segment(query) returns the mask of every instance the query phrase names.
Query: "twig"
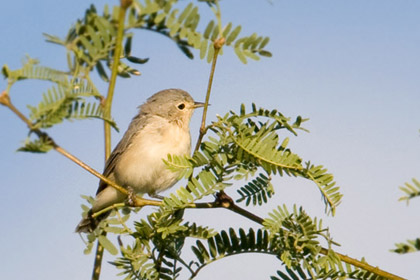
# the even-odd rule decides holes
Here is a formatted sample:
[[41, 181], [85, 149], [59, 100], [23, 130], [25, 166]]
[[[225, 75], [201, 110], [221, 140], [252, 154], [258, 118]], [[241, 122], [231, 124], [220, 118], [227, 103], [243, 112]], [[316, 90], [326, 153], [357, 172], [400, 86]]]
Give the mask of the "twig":
[[[126, 12], [128, 8], [132, 3], [132, 0], [120, 0], [120, 5], [118, 23], [118, 28], [113, 60], [111, 75], [110, 81], [106, 98], [104, 101], [104, 117], [107, 119], [111, 119], [111, 109], [114, 92], [115, 88], [120, 56], [121, 55], [123, 35], [124, 35], [124, 25]], [[101, 269], [104, 249], [98, 240], [97, 244], [97, 248], [95, 257], [94, 268], [92, 276], [92, 280], [99, 280]], [[111, 153], [111, 127], [108, 122], [104, 122], [105, 156], [105, 161], [108, 159]], [[102, 235], [106, 235], [105, 230]]]
[[[55, 150], [81, 167], [104, 182], [108, 185], [114, 188], [127, 196], [131, 195], [129, 191], [103, 175], [66, 150], [60, 146], [46, 133], [37, 128], [35, 128], [29, 119], [25, 116], [13, 105], [7, 92], [3, 91], [0, 95], [0, 104], [6, 106], [12, 111], [24, 122], [25, 122], [31, 132], [35, 133], [38, 137], [42, 137], [48, 141], [48, 142], [53, 148]], [[136, 195], [137, 196], [131, 197], [133, 201], [132, 206], [136, 207], [151, 206], [157, 206], [161, 205], [161, 201], [146, 199]]]
[[[122, 42], [124, 34], [124, 25], [126, 12], [128, 8], [132, 3], [132, 0], [120, 0], [120, 5], [118, 23], [118, 28], [116, 41], [115, 46], [110, 79], [107, 95], [104, 101], [103, 108], [104, 106], [104, 118], [109, 119], [111, 118], [111, 109], [114, 93], [118, 71], [119, 62], [121, 54], [122, 48]], [[111, 153], [111, 128], [109, 122], [104, 122], [105, 150], [105, 160], [107, 160]]]
[[124, 221], [123, 221], [122, 217], [117, 209], [116, 213], [120, 222], [124, 228], [129, 234], [133, 234], [133, 230], [132, 232], [130, 228], [128, 228], [128, 227]]
[[225, 42], [225, 40], [223, 37], [216, 40], [213, 45], [214, 49], [214, 52], [210, 74], [208, 84], [205, 101], [200, 129], [199, 134], [196, 145], [194, 150], [194, 154], [197, 150], [198, 151], [206, 130], [206, 119], [208, 108], [211, 90], [214, 76], [215, 69], [219, 52]]
[[[216, 196], [216, 200], [214, 202], [206, 203], [199, 203], [188, 205], [187, 208], [195, 208], [199, 209], [212, 208], [224, 208], [232, 211], [253, 221], [263, 226], [264, 219], [238, 206], [234, 203], [233, 199], [224, 192], [220, 191]], [[354, 266], [391, 280], [404, 280], [404, 278], [398, 276], [385, 271], [361, 261], [342, 254], [335, 252], [341, 261]], [[328, 249], [321, 247], [320, 253], [324, 255], [328, 255]]]
[[[32, 123], [18, 110], [14, 107], [10, 100], [10, 97], [5, 90], [0, 96], [0, 104], [1, 104], [7, 107], [12, 111], [23, 121], [28, 125], [29, 129], [39, 136], [47, 137], [55, 150], [57, 151], [111, 186], [119, 190], [120, 188], [123, 193], [128, 194], [128, 191], [102, 175], [69, 153], [59, 146], [45, 133], [38, 129], [34, 129]], [[219, 192], [215, 202], [208, 202], [191, 204], [186, 206], [186, 208], [206, 209], [213, 208], [224, 208], [230, 210], [255, 222], [262, 225], [264, 220], [260, 217], [236, 205], [231, 198], [225, 192]], [[392, 274], [350, 257], [336, 252], [335, 254], [339, 257], [341, 261], [383, 277], [393, 280], [403, 280], [404, 278]], [[136, 197], [135, 206], [140, 207], [148, 205], [153, 205], [158, 206], [162, 203], [158, 201], [144, 199], [140, 197]], [[320, 253], [326, 255], [328, 254], [328, 249], [325, 248], [321, 248]]]

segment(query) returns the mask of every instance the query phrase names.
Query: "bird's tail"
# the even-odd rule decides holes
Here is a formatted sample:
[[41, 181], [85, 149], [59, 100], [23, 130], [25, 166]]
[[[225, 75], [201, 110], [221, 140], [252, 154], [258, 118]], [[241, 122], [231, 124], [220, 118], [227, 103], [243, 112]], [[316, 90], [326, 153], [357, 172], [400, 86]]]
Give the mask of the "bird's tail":
[[85, 217], [80, 221], [75, 230], [76, 233], [90, 233], [94, 231], [100, 222], [106, 218], [107, 218], [111, 211], [106, 212], [96, 217], [92, 217], [92, 212], [93, 211], [89, 210], [86, 217]]

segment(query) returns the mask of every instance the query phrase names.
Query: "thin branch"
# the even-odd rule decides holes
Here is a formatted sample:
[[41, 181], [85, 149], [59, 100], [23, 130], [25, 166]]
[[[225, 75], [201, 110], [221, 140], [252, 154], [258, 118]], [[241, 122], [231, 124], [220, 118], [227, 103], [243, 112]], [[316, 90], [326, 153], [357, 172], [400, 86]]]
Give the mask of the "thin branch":
[[0, 104], [1, 104], [7, 107], [13, 112], [24, 122], [25, 122], [29, 129], [33, 130], [33, 126], [30, 120], [26, 118], [26, 116], [21, 113], [12, 103], [9, 96], [8, 91], [3, 91], [1, 95], [0, 96]]
[[120, 222], [124, 228], [129, 234], [133, 234], [133, 230], [132, 232], [131, 230], [126, 224], [123, 220], [121, 215], [120, 214], [118, 210], [116, 211], [116, 215], [117, 215]]
[[[111, 75], [110, 81], [106, 98], [103, 105], [104, 109], [103, 113], [105, 119], [111, 119], [111, 109], [118, 71], [119, 61], [121, 53], [122, 47], [122, 42], [124, 34], [124, 25], [126, 12], [128, 8], [132, 3], [132, 0], [120, 0], [120, 5], [118, 23], [118, 28], [113, 60]], [[92, 280], [99, 280], [101, 269], [104, 249], [98, 240], [97, 244], [97, 248], [95, 257], [94, 268], [92, 276]], [[104, 122], [105, 156], [105, 162], [111, 154], [111, 127], [108, 122]], [[106, 235], [105, 231], [102, 235]]]
[[[0, 104], [1, 104], [7, 107], [12, 111], [24, 122], [28, 125], [28, 128], [39, 136], [47, 137], [55, 150], [71, 160], [89, 172], [102, 180], [111, 186], [121, 191], [125, 194], [129, 195], [128, 191], [102, 175], [92, 168], [56, 144], [51, 137], [38, 129], [34, 129], [32, 124], [11, 102], [8, 94], [5, 90], [0, 96]], [[217, 194], [216, 202], [199, 203], [186, 205], [186, 208], [208, 209], [211, 208], [224, 208], [230, 210], [255, 222], [262, 225], [264, 219], [236, 205], [228, 195], [222, 191]], [[392, 274], [355, 259], [336, 252], [341, 261], [383, 277], [393, 280], [403, 280], [404, 278]], [[136, 207], [142, 207], [148, 205], [152, 205], [159, 206], [161, 202], [157, 201], [144, 199], [136, 196], [134, 202]], [[326, 255], [328, 254], [328, 249], [324, 248], [321, 248], [320, 253]]]
[[[118, 23], [118, 28], [115, 48], [112, 66], [111, 76], [108, 89], [107, 96], [104, 103], [104, 117], [110, 120], [111, 116], [111, 109], [118, 71], [119, 61], [121, 55], [122, 47], [122, 42], [124, 34], [124, 25], [126, 12], [128, 8], [132, 3], [132, 0], [120, 0], [120, 5]], [[104, 121], [105, 144], [105, 160], [107, 160], [111, 153], [111, 128], [109, 123], [105, 122]]]
[[203, 112], [201, 125], [200, 127], [199, 136], [195, 147], [194, 152], [198, 151], [206, 130], [206, 118], [208, 109], [211, 90], [214, 76], [215, 69], [219, 52], [226, 40], [222, 37], [214, 42], [213, 46], [214, 48], [214, 52], [210, 74], [208, 84]]
[[[215, 202], [209, 203], [199, 203], [192, 205], [188, 205], [187, 208], [224, 208], [232, 211], [253, 221], [263, 226], [264, 219], [238, 206], [234, 203], [233, 199], [224, 192], [220, 191], [221, 192], [217, 193]], [[361, 261], [339, 253], [335, 252], [341, 261], [354, 266], [391, 280], [404, 280], [404, 278], [398, 276], [385, 271]], [[328, 255], [328, 249], [321, 247], [320, 253], [324, 255]]]
[[260, 254], [276, 256], [277, 258], [277, 254], [272, 252], [266, 251], [261, 251], [255, 250], [253, 251], [241, 251], [227, 252], [224, 254], [220, 256], [213, 259], [207, 260], [206, 261], [206, 262], [201, 264], [191, 275], [189, 279], [190, 280], [194, 279], [197, 275], [202, 269], [216, 261], [229, 257], [238, 255], [247, 254]]
[[[127, 195], [130, 195], [128, 191], [114, 182], [110, 180], [77, 158], [55, 143], [53, 139], [39, 129], [34, 128], [32, 123], [11, 103], [8, 93], [5, 90], [0, 96], [0, 104], [6, 106], [18, 116], [27, 125], [29, 129], [40, 137], [45, 137], [56, 151], [68, 158], [110, 186]], [[122, 42], [124, 31], [124, 27], [125, 15], [128, 7], [132, 4], [132, 0], [120, 0], [120, 5], [118, 29], [116, 44], [110, 82], [107, 95], [104, 104], [104, 118], [110, 118], [112, 101], [117, 77], [119, 60], [122, 48]], [[224, 208], [230, 210], [255, 222], [262, 226], [264, 219], [236, 205], [228, 195], [222, 191], [217, 194], [216, 202], [190, 204], [186, 208]], [[198, 150], [204, 136], [206, 129], [206, 119], [210, 96], [218, 55], [221, 48], [225, 42], [225, 38], [218, 38], [214, 43], [214, 52], [206, 95], [205, 103], [199, 137], [196, 144], [194, 152]], [[388, 279], [403, 280], [404, 278], [397, 276], [365, 263], [339, 253], [335, 253], [342, 261]], [[103, 247], [98, 243], [95, 264], [92, 279], [99, 279], [103, 253]], [[107, 159], [111, 152], [110, 123], [104, 122], [105, 140], [105, 158]], [[160, 205], [161, 202], [135, 197], [135, 206], [140, 207], [147, 205]], [[328, 255], [328, 249], [321, 247], [320, 254]]]
[[92, 274], [92, 279], [99, 279], [101, 271], [102, 266], [102, 262], [104, 250], [104, 247], [99, 243], [101, 242], [97, 242], [96, 252], [95, 253], [95, 257], [94, 266]]
[[147, 206], [149, 205], [154, 206], [158, 206], [162, 203], [159, 201], [145, 199], [139, 196], [131, 197], [131, 193], [126, 189], [104, 176], [100, 173], [76, 157], [60, 146], [46, 133], [37, 128], [34, 127], [30, 120], [17, 109], [13, 104], [10, 99], [10, 97], [6, 91], [3, 91], [0, 95], [0, 104], [6, 106], [20, 118], [28, 127], [30, 131], [34, 133], [39, 137], [44, 137], [53, 148], [55, 150], [81, 167], [104, 182], [108, 185], [114, 188], [124, 194], [128, 196], [132, 199], [132, 206], [139, 207]]

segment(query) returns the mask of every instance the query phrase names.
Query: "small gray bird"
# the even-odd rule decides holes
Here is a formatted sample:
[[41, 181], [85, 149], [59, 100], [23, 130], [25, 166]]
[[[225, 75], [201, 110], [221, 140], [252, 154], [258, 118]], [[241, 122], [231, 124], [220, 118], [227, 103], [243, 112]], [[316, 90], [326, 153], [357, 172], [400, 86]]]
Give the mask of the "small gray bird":
[[[178, 89], [168, 89], [159, 92], [150, 97], [140, 108], [139, 112], [132, 120], [126, 132], [111, 154], [105, 165], [103, 175], [114, 181], [125, 188], [129, 187], [137, 193], [148, 194], [152, 196], [173, 186], [177, 181], [178, 174], [168, 169], [163, 160], [167, 158], [168, 154], [181, 156], [191, 154], [191, 140], [189, 128], [190, 119], [195, 108], [204, 107], [204, 103], [194, 102], [193, 98], [185, 91]], [[76, 228], [76, 232], [91, 232], [96, 228], [100, 221], [107, 217], [109, 213], [105, 213], [95, 218], [91, 217], [93, 213], [117, 203], [123, 202], [127, 197], [115, 189], [100, 181], [95, 200], [86, 218], [83, 218]]]

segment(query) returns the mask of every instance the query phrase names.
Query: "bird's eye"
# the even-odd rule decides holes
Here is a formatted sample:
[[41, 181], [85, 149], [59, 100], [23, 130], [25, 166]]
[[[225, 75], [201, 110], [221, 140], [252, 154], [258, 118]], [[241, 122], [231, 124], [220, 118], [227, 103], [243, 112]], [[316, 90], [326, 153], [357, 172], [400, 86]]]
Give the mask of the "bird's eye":
[[182, 110], [185, 108], [185, 104], [183, 103], [182, 103], [178, 105], [178, 107], [181, 111]]

